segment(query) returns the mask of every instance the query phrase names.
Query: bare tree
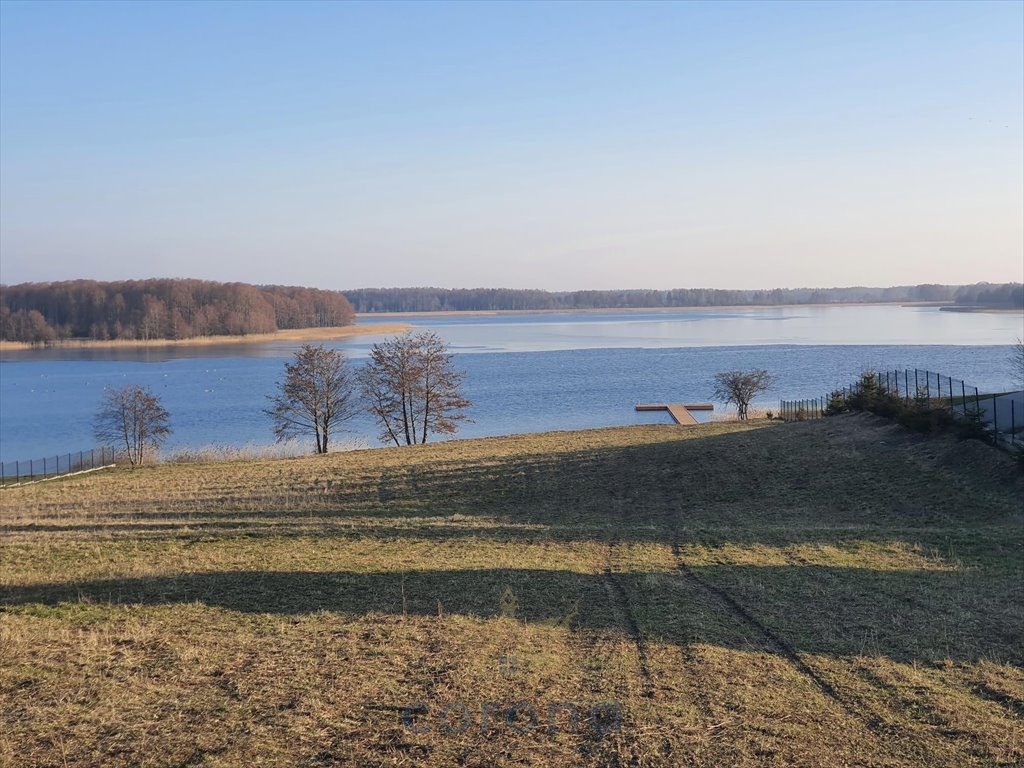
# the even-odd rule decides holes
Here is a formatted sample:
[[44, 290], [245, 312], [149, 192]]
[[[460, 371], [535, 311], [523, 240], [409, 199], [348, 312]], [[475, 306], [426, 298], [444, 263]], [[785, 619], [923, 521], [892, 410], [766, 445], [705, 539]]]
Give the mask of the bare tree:
[[330, 437], [359, 412], [354, 383], [345, 358], [338, 350], [306, 344], [296, 354], [293, 362], [285, 364], [285, 380], [278, 384], [279, 392], [269, 397], [272, 406], [263, 411], [273, 419], [276, 442], [281, 442], [303, 434], [314, 434], [317, 454], [328, 453]]
[[373, 346], [369, 361], [360, 374], [360, 382], [367, 408], [377, 421], [381, 431], [379, 437], [382, 442], [410, 445], [425, 443], [431, 434], [454, 434], [459, 423], [471, 420], [462, 412], [471, 405], [460, 393], [465, 374], [455, 370], [452, 364], [452, 357], [445, 342], [433, 332], [414, 334], [408, 332]]
[[94, 421], [94, 435], [98, 441], [123, 449], [130, 463], [134, 466], [143, 464], [148, 449], [157, 449], [172, 432], [168, 424], [169, 414], [156, 395], [139, 385], [129, 385], [106, 391]]
[[714, 398], [727, 404], [731, 403], [737, 406], [739, 418], [743, 420], [747, 419], [749, 405], [756, 396], [768, 390], [774, 384], [774, 377], [767, 371], [763, 369], [756, 369], [749, 371], [730, 371], [717, 373], [714, 378]]

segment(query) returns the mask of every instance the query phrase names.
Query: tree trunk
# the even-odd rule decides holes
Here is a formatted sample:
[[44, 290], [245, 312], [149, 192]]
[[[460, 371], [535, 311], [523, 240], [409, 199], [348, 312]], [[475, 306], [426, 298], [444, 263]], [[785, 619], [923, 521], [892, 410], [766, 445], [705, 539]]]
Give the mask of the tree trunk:
[[424, 398], [424, 413], [421, 440], [421, 444], [425, 444], [426, 440], [427, 440], [430, 396], [429, 388], [425, 393]]
[[409, 413], [406, 397], [406, 392], [402, 391], [402, 406], [404, 429], [405, 433], [406, 445], [412, 445], [413, 443], [410, 433], [410, 426], [411, 416]]

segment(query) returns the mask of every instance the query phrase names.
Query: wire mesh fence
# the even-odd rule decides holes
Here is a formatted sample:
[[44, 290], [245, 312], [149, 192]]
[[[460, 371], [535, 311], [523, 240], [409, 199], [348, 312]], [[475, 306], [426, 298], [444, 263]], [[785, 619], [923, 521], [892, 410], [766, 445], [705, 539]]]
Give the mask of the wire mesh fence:
[[4, 462], [0, 463], [0, 486], [24, 484], [113, 465], [116, 457], [113, 447], [101, 446], [81, 451], [55, 455], [34, 459]]
[[801, 421], [811, 419], [823, 418], [828, 401], [828, 397], [821, 397], [813, 399], [785, 400], [780, 401], [780, 417], [787, 421]]
[[1012, 447], [1024, 444], [1024, 392], [983, 393], [975, 386], [946, 374], [920, 369], [894, 369], [885, 371], [870, 371], [859, 380], [850, 385], [837, 388], [834, 392], [810, 399], [780, 401], [780, 418], [789, 421], [823, 418], [826, 414], [830, 400], [834, 394], [846, 399], [864, 393], [865, 386], [872, 386], [879, 392], [908, 402], [915, 401], [925, 406], [946, 408], [960, 419], [976, 418], [989, 429], [997, 445]]

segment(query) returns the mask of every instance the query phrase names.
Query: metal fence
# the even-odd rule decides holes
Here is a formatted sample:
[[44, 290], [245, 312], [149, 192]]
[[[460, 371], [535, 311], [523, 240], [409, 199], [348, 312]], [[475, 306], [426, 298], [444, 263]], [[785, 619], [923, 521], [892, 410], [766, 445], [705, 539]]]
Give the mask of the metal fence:
[[780, 400], [780, 417], [787, 421], [800, 421], [804, 420], [822, 418], [828, 403], [828, 397], [821, 397], [812, 399], [792, 400]]
[[[963, 415], [972, 410], [979, 410], [981, 398], [978, 388], [963, 381], [946, 375], [925, 370], [912, 369], [875, 372], [876, 380], [880, 391], [900, 398], [921, 400], [931, 404], [946, 405], [954, 412]], [[862, 385], [859, 381], [849, 393], [857, 392]]]
[[8, 485], [17, 485], [110, 466], [115, 463], [115, 452], [113, 448], [104, 446], [85, 450], [33, 459], [0, 463], [0, 486]]
[[[975, 414], [991, 431], [997, 444], [1008, 446], [1024, 445], [1024, 392], [982, 394], [978, 388], [960, 379], [932, 371], [917, 369], [894, 369], [873, 372], [878, 388], [883, 393], [906, 400], [915, 400], [929, 405], [948, 407], [952, 413], [963, 418]], [[812, 399], [780, 401], [780, 417], [787, 421], [811, 419], [824, 417], [831, 394]], [[863, 392], [863, 379], [838, 389], [834, 391], [845, 398]]]

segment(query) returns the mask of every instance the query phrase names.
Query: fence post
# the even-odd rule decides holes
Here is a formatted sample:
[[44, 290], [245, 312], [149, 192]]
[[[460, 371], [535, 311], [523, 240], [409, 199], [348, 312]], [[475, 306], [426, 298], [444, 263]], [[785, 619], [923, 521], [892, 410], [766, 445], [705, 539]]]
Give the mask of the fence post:
[[1010, 431], [1011, 445], [1015, 445], [1015, 433], [1016, 429], [1015, 424], [1015, 402], [1012, 396], [1010, 400], [1011, 412], [1011, 429]]
[[953, 407], [953, 403], [952, 384], [952, 379], [948, 376], [949, 395], [950, 399], [950, 407], [952, 411]]
[[20, 484], [20, 460], [17, 460], [16, 465], [16, 483]]
[[915, 396], [916, 398], [919, 393], [919, 388], [920, 390], [918, 379], [918, 371], [919, 370], [915, 369]]
[[997, 411], [997, 407], [996, 396], [993, 392], [992, 398], [993, 410], [993, 421], [994, 443], [996, 445], [998, 445], [999, 439], [998, 432]]

